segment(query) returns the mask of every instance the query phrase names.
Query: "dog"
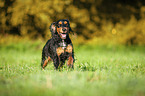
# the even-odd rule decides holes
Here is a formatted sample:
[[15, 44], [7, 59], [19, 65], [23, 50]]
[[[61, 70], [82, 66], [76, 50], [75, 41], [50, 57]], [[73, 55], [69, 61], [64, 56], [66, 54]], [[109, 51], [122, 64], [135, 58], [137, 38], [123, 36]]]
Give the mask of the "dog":
[[69, 20], [65, 19], [61, 19], [61, 20], [56, 21], [58, 22], [54, 22], [50, 25], [50, 29], [52, 37], [52, 38], [48, 40], [43, 48], [42, 53], [42, 58], [41, 65], [42, 69], [45, 69], [46, 65], [47, 67], [48, 62], [53, 61], [55, 69], [61, 68], [65, 63], [66, 59], [67, 61], [67, 65], [68, 67], [73, 69], [74, 67], [74, 51], [72, 42], [69, 36], [69, 34], [72, 30], [70, 26]]

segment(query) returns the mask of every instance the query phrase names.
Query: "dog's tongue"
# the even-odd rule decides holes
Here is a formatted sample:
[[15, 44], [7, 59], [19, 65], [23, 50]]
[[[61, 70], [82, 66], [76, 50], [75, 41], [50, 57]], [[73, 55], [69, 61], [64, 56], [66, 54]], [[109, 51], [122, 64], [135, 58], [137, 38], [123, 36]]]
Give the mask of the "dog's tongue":
[[66, 34], [61, 34], [62, 38], [66, 38]]

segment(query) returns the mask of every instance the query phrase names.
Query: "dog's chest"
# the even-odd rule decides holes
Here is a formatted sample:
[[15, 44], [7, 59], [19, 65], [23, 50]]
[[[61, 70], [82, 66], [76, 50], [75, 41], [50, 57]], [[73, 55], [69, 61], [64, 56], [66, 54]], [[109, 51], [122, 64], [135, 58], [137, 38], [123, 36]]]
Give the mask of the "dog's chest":
[[66, 49], [67, 45], [65, 41], [63, 39], [62, 42], [59, 43], [59, 47], [63, 48], [61, 49]]
[[59, 43], [59, 46], [56, 50], [58, 56], [62, 55], [60, 54], [72, 53], [72, 46], [71, 45], [66, 43], [66, 42], [63, 41]]

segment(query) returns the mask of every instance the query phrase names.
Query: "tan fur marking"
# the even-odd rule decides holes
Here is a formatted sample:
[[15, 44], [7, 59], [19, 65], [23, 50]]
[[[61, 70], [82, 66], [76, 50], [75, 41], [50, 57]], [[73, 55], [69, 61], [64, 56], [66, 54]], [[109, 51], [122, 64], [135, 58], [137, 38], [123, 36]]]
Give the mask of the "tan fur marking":
[[62, 35], [61, 37], [60, 33], [63, 33], [62, 28], [62, 27], [58, 28], [57, 27], [57, 32], [60, 36], [62, 39]]
[[51, 62], [51, 58], [48, 56], [48, 58], [44, 61], [43, 68], [44, 69], [47, 65], [50, 60]]
[[67, 64], [70, 68], [73, 64], [73, 57], [70, 55], [67, 62]]
[[[70, 54], [69, 58], [68, 59], [67, 64], [70, 68], [73, 64], [73, 59], [72, 54]], [[68, 53], [72, 53], [73, 47], [70, 45], [68, 45], [66, 49], [66, 53], [67, 51]]]
[[59, 29], [60, 34], [61, 33], [63, 33], [62, 28], [61, 26]]
[[57, 28], [57, 31], [59, 35], [60, 28]]
[[64, 21], [64, 24], [67, 24], [67, 21]]
[[71, 45], [68, 45], [66, 49], [66, 52], [71, 53], [72, 53], [72, 49], [73, 49]]
[[57, 52], [58, 57], [59, 56], [63, 53], [64, 53], [64, 49], [63, 49], [60, 47], [59, 46], [56, 50]]
[[62, 24], [61, 20], [59, 23], [60, 24]]

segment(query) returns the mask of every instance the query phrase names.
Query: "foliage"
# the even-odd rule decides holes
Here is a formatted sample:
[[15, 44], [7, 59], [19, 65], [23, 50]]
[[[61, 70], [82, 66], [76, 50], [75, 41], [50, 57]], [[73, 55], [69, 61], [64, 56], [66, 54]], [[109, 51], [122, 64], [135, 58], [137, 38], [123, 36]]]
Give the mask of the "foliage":
[[0, 54], [1, 52], [0, 59], [0, 96], [52, 96], [50, 95], [57, 96], [97, 96], [138, 96], [145, 96], [145, 60], [144, 47], [137, 47], [129, 46], [131, 47], [121, 46], [116, 46], [111, 47], [103, 46], [87, 46], [75, 47], [75, 56], [76, 60], [75, 64], [75, 68], [73, 71], [69, 71], [65, 65], [62, 71], [55, 71], [52, 63], [47, 66], [45, 71], [40, 70], [41, 49], [43, 48], [37, 46], [41, 46], [41, 42], [24, 42], [8, 44], [9, 45], [0, 45]]
[[137, 21], [133, 15], [131, 18], [126, 24], [122, 23], [123, 24], [119, 23], [118, 23], [114, 25], [110, 22], [104, 22], [102, 28], [103, 33], [104, 31], [104, 35], [101, 37], [94, 37], [87, 42], [90, 44], [109, 44], [114, 45], [118, 44], [129, 45], [145, 45], [145, 32], [144, 28], [145, 24], [145, 18], [141, 19]]
[[101, 41], [103, 43], [109, 43], [106, 41], [111, 41], [111, 43], [116, 43], [130, 45], [144, 45], [145, 43], [144, 37], [145, 31], [143, 30], [145, 18], [145, 2], [142, 0], [143, 1], [137, 0], [111, 0], [111, 4], [109, 0], [55, 0], [0, 0], [0, 34], [4, 35], [6, 34], [10, 34], [22, 36], [26, 36], [32, 39], [36, 39], [41, 37], [46, 39], [46, 38], [50, 37], [50, 32], [49, 27], [51, 23], [60, 19], [69, 19], [71, 23], [71, 26], [74, 32], [74, 35], [79, 39], [77, 39], [80, 44], [82, 44], [87, 41], [92, 41], [90, 40], [96, 41], [93, 43], [97, 43]]

